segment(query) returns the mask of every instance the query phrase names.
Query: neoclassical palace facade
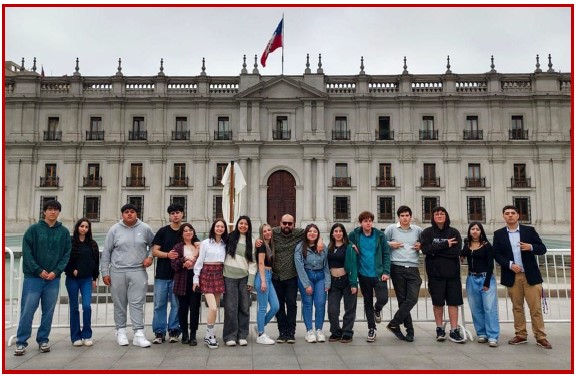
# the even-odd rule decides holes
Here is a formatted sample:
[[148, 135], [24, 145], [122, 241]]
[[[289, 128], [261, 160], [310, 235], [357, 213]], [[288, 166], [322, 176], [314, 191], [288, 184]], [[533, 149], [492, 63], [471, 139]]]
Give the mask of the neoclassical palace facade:
[[100, 77], [81, 75], [78, 66], [70, 76], [46, 77], [8, 61], [5, 65], [4, 139], [5, 157], [5, 231], [19, 233], [41, 217], [42, 202], [55, 197], [64, 204], [60, 218], [71, 228], [76, 219], [86, 215], [94, 221], [94, 231], [104, 232], [120, 218], [119, 208], [128, 201], [140, 207], [141, 217], [156, 230], [167, 222], [166, 206], [177, 201], [186, 207], [186, 218], [201, 232], [207, 231], [214, 218], [221, 215], [222, 189], [220, 181], [227, 163], [235, 160], [249, 185], [242, 191], [243, 212], [253, 218], [254, 232], [263, 221], [277, 224], [282, 213], [294, 213], [299, 226], [314, 222], [325, 232], [333, 222], [343, 222], [350, 230], [363, 210], [375, 212], [377, 227], [382, 228], [396, 221], [395, 209], [404, 204], [412, 208], [415, 222], [428, 227], [432, 207], [446, 206], [454, 226], [464, 232], [471, 220], [481, 221], [489, 232], [503, 225], [501, 207], [513, 203], [519, 207], [522, 221], [535, 226], [543, 234], [568, 234], [571, 227], [571, 74], [555, 72], [549, 57], [548, 69], [540, 69], [538, 59], [534, 73], [497, 73], [493, 62], [488, 73], [453, 74], [448, 63], [445, 73], [421, 75], [409, 73], [405, 61], [403, 73], [391, 75], [369, 75], [362, 68], [357, 75], [331, 76], [323, 72], [321, 61], [313, 71], [308, 62], [302, 75], [261, 76], [257, 66], [248, 72], [245, 61], [239, 76], [209, 76], [203, 63], [199, 76], [175, 76], [164, 74], [162, 63], [158, 74], [144, 77], [123, 76], [120, 60], [116, 75]]

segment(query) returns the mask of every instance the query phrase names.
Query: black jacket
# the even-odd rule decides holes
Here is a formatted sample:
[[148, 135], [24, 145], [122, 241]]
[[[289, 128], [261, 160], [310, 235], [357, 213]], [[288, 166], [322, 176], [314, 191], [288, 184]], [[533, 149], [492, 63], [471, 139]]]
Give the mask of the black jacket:
[[[92, 239], [90, 243], [76, 241], [72, 238], [71, 240], [72, 244], [72, 248], [70, 258], [65, 270], [67, 278], [86, 278], [91, 277], [95, 282], [98, 278], [99, 274], [99, 248], [96, 242]], [[78, 270], [77, 276], [73, 275], [74, 270]]]
[[[441, 230], [432, 217], [432, 226], [423, 230], [420, 237], [421, 250], [425, 256], [425, 264], [426, 272], [429, 277], [444, 278], [456, 278], [460, 277], [460, 255], [462, 244], [461, 236], [458, 230], [450, 226], [450, 220], [448, 214], [446, 214], [446, 222]], [[458, 242], [450, 247], [447, 240], [452, 238], [456, 238]]]

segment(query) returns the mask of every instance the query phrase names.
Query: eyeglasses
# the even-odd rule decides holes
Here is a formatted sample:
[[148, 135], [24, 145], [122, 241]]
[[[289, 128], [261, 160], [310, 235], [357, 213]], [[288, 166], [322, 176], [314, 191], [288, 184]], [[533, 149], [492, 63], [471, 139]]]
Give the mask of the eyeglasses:
[[283, 224], [281, 225], [289, 226], [293, 225], [293, 222], [283, 222], [285, 221], [281, 222]]

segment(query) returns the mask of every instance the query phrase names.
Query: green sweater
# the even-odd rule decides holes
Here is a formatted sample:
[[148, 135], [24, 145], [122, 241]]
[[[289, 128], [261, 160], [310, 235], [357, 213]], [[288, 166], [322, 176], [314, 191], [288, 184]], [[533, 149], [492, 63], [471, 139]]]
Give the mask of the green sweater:
[[[390, 275], [390, 266], [391, 260], [389, 247], [385, 239], [384, 232], [373, 227], [372, 231], [375, 232], [376, 238], [376, 250], [374, 258], [374, 268], [379, 279], [381, 279], [382, 275]], [[345, 269], [350, 272], [351, 282], [353, 276], [357, 275], [357, 273], [360, 267], [360, 258], [362, 254], [362, 250], [360, 246], [360, 236], [362, 232], [361, 227], [356, 227], [349, 235], [349, 242], [357, 246], [358, 254], [350, 254], [350, 258], [347, 252], [346, 264]]]
[[22, 248], [23, 272], [26, 277], [39, 277], [43, 270], [49, 272], [55, 272], [57, 279], [65, 269], [69, 260], [71, 251], [71, 239], [69, 231], [58, 221], [51, 227], [42, 219], [38, 223], [31, 225], [25, 233], [23, 239]]

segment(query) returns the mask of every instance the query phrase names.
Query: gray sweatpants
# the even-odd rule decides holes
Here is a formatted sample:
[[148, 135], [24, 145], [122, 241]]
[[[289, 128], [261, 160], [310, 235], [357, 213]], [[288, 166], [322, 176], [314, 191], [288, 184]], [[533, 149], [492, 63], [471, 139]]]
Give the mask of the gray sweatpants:
[[110, 270], [111, 285], [110, 289], [114, 306], [114, 319], [116, 329], [127, 327], [127, 313], [128, 305], [130, 308], [130, 317], [132, 324], [133, 330], [144, 329], [144, 307], [146, 296], [148, 276], [146, 270], [141, 270], [125, 272], [121, 272]]

